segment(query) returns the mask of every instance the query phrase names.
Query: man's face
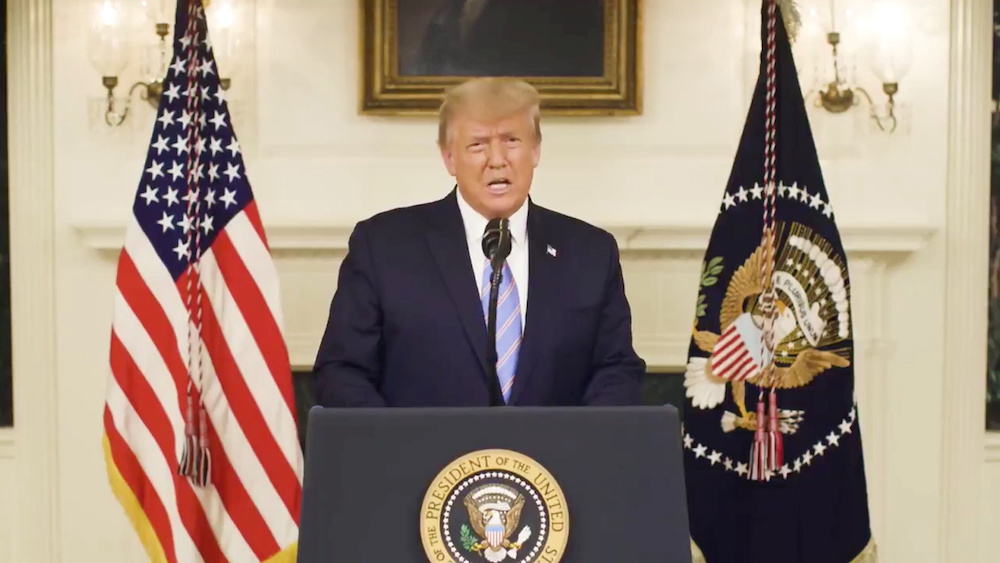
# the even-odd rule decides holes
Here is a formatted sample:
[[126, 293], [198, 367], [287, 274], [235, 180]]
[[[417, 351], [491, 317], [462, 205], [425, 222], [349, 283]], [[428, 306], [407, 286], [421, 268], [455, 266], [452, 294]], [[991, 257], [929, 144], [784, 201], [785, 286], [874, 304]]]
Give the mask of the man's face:
[[533, 123], [526, 114], [517, 114], [491, 122], [482, 122], [460, 114], [452, 117], [450, 140], [441, 150], [442, 156], [449, 173], [456, 178], [459, 191], [472, 208], [487, 218], [509, 217], [523, 205], [529, 193], [534, 169], [540, 160], [540, 144], [536, 140]]

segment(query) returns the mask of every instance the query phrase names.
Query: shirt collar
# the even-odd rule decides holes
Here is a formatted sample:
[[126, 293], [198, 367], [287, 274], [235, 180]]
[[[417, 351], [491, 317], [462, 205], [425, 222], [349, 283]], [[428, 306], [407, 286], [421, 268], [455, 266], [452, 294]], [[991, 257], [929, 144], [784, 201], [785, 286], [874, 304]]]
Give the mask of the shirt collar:
[[[488, 220], [472, 208], [464, 198], [460, 191], [456, 190], [459, 209], [465, 228], [466, 235], [468, 240], [478, 242], [482, 239]], [[527, 198], [522, 205], [509, 219], [509, 227], [513, 243], [520, 244], [525, 241], [528, 205]]]

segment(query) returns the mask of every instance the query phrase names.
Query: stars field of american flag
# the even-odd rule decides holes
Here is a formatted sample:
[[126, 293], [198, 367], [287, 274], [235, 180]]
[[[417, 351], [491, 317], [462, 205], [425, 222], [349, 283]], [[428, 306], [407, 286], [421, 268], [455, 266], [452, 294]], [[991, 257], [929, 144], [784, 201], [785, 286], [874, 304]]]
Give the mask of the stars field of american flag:
[[297, 429], [290, 363], [284, 338], [278, 279], [219, 78], [201, 1], [178, 0], [171, 64], [163, 82], [163, 91], [118, 263], [102, 440], [110, 485], [152, 561], [193, 563], [250, 562], [294, 562], [298, 536], [303, 461]]

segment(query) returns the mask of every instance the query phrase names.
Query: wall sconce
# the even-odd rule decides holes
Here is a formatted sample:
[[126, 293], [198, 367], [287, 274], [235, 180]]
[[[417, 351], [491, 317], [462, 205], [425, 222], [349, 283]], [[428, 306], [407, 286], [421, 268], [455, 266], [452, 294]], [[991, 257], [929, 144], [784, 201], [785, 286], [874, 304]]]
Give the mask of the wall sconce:
[[[841, 33], [836, 26], [835, 9], [831, 0], [830, 29], [826, 34], [826, 42], [830, 47], [832, 55], [833, 78], [816, 93], [815, 105], [835, 114], [843, 113], [857, 105], [864, 99], [870, 108], [870, 116], [880, 130], [892, 133], [897, 129], [898, 121], [896, 96], [900, 82], [909, 70], [912, 60], [911, 45], [905, 13], [898, 5], [889, 3], [876, 4], [871, 10], [870, 15], [858, 17], [854, 37], [859, 38], [856, 45], [871, 72], [879, 81], [886, 100], [883, 104], [877, 104], [866, 89], [854, 83], [842, 67], [843, 59], [840, 52]], [[847, 10], [848, 18], [852, 16], [852, 10]], [[814, 9], [812, 15], [817, 15]]]
[[[163, 78], [166, 74], [173, 52], [173, 28], [175, 16], [176, 0], [141, 0], [129, 2], [122, 0], [96, 0], [87, 47], [90, 63], [100, 75], [106, 95], [102, 110], [105, 124], [114, 127], [122, 125], [130, 113], [132, 96], [138, 91], [138, 97], [155, 110], [158, 106], [163, 89]], [[240, 7], [235, 5], [235, 0], [210, 0], [206, 9], [212, 46], [220, 74], [221, 87], [227, 91], [232, 83], [232, 77], [238, 75], [242, 60], [240, 56], [244, 41], [244, 35], [240, 20]], [[122, 98], [116, 97], [116, 90], [134, 59], [139, 61], [138, 76]]]

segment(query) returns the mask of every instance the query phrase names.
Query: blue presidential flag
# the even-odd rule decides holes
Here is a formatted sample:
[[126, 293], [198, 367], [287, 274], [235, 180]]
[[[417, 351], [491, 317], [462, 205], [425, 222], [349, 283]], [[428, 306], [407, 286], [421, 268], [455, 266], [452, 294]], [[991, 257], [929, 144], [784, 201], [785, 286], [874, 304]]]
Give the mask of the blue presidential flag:
[[829, 195], [824, 183], [781, 10], [772, 0], [764, 0], [761, 15], [762, 49], [759, 76], [743, 134], [704, 259], [685, 377], [686, 403], [683, 442], [692, 541], [708, 563], [784, 562], [839, 563], [873, 560], [875, 548], [870, 529], [864, 462], [854, 386], [854, 353], [849, 269]]

